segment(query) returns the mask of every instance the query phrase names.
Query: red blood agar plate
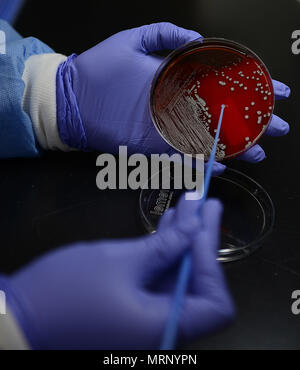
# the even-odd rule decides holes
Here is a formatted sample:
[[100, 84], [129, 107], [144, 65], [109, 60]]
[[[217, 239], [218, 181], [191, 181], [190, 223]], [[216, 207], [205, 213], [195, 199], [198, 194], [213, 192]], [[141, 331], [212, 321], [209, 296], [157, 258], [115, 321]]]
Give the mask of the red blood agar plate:
[[205, 160], [209, 158], [214, 139], [222, 103], [226, 105], [216, 155], [216, 161], [234, 157], [247, 150], [256, 143], [266, 130], [270, 122], [274, 107], [274, 91], [271, 77], [266, 67], [260, 58], [248, 48], [235, 42], [224, 39], [212, 38], [207, 38], [192, 42], [172, 52], [162, 63], [156, 73], [151, 86], [150, 99], [150, 110], [153, 122], [161, 136], [174, 148], [180, 152], [188, 154], [204, 154]]

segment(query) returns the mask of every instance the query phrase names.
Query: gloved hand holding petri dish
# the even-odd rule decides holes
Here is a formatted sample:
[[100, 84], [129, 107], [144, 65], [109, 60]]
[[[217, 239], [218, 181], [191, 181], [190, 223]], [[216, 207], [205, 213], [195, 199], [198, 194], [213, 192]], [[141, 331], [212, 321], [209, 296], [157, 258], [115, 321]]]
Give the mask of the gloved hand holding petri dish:
[[153, 122], [161, 136], [174, 148], [180, 152], [190, 154], [196, 154], [203, 153], [207, 161], [212, 147], [217, 126], [221, 104], [226, 105], [216, 156], [216, 161], [234, 157], [246, 151], [256, 143], [266, 130], [271, 120], [274, 107], [274, 91], [271, 77], [266, 67], [260, 58], [249, 49], [235, 42], [224, 39], [212, 38], [204, 38], [190, 43], [172, 52], [162, 63], [155, 76], [152, 84], [150, 96], [150, 108]]

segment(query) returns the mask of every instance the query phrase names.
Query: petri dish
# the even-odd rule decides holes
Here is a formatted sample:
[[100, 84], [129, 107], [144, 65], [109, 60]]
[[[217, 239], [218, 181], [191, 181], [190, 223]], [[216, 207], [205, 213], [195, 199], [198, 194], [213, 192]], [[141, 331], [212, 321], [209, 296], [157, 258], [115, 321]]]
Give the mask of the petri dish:
[[204, 154], [204, 159], [208, 160], [213, 143], [222, 104], [226, 104], [216, 156], [216, 161], [235, 157], [254, 145], [264, 133], [271, 120], [274, 107], [274, 93], [271, 77], [262, 60], [248, 48], [238, 43], [229, 40], [217, 38], [204, 38], [190, 43], [174, 51], [162, 62], [153, 79], [150, 92], [150, 110], [153, 123], [163, 139], [180, 152], [188, 154]]
[[[245, 258], [262, 246], [263, 242], [273, 228], [275, 217], [275, 212], [273, 203], [270, 197], [264, 188], [251, 178], [239, 171], [233, 169], [227, 168], [224, 173], [220, 176], [212, 178], [208, 196], [220, 199], [224, 207], [221, 230], [221, 242], [218, 256], [218, 260], [222, 262], [229, 262]], [[161, 217], [168, 208], [176, 206], [177, 201], [184, 190], [143, 189], [140, 194], [139, 201], [139, 208], [141, 220], [145, 229], [150, 233], [155, 232], [158, 224]]]

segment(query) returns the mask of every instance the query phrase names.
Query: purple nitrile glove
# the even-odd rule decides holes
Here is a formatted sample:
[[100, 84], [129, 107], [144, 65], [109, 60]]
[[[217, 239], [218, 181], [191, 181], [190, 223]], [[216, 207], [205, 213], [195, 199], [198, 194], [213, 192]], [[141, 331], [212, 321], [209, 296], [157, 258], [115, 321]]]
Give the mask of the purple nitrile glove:
[[[181, 28], [167, 22], [162, 22], [128, 30], [115, 34], [79, 56], [71, 55], [68, 60], [60, 65], [57, 74], [57, 122], [60, 136], [63, 142], [71, 147], [83, 150], [95, 150], [117, 154], [120, 145], [127, 145], [129, 153], [142, 153], [148, 155], [152, 153], [166, 153], [170, 154], [177, 153], [158, 133], [151, 119], [149, 107], [149, 98], [150, 86], [155, 73], [164, 58], [152, 55], [157, 51], [168, 49], [174, 49], [200, 37], [199, 33]], [[213, 169], [213, 175], [221, 174], [226, 167], [215, 161]]]
[[151, 120], [149, 106], [149, 96], [150, 86], [155, 73], [163, 59], [152, 53], [166, 49], [174, 49], [200, 37], [199, 33], [181, 28], [166, 22], [126, 30], [115, 34], [79, 56], [71, 55], [59, 68], [57, 74], [57, 115], [58, 127], [61, 139], [69, 146], [85, 150], [98, 150], [103, 152], [118, 153], [119, 145], [127, 145], [129, 152], [149, 154], [154, 153], [167, 153], [171, 148], [161, 137], [155, 128]]
[[197, 214], [199, 202], [181, 199], [175, 210], [163, 216], [157, 233], [140, 238], [129, 240], [80, 243], [54, 251], [37, 260], [11, 276], [0, 278], [0, 288], [6, 293], [8, 305], [32, 347], [36, 349], [156, 349], [159, 345], [173, 299], [173, 289], [157, 293], [149, 288], [152, 281], [169, 273], [170, 267], [179, 262], [186, 250], [191, 250], [193, 265], [189, 291], [182, 308], [179, 337], [180, 341], [189, 341], [221, 328], [232, 320], [234, 313], [233, 304], [226, 285], [220, 264], [216, 259], [219, 240], [220, 223], [222, 208], [217, 200], [209, 200], [203, 205], [201, 219]]

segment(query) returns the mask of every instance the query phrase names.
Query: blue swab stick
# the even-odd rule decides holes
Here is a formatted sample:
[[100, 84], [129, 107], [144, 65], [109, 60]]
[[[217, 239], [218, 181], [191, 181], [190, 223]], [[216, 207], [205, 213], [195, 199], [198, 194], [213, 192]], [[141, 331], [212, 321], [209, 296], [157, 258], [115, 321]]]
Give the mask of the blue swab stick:
[[[164, 331], [162, 340], [160, 348], [162, 350], [171, 350], [175, 348], [177, 336], [179, 319], [180, 314], [180, 310], [183, 304], [184, 298], [186, 294], [188, 282], [190, 277], [191, 269], [191, 256], [189, 252], [186, 252], [182, 260], [180, 267], [172, 305], [171, 308], [166, 327]], [[199, 203], [199, 215], [200, 215], [202, 206], [206, 199], [210, 183], [212, 172], [213, 165], [216, 153], [217, 145], [221, 127], [223, 116], [224, 110], [226, 105], [222, 104], [217, 129], [212, 150], [211, 151], [204, 182], [204, 190], [203, 195]]]

